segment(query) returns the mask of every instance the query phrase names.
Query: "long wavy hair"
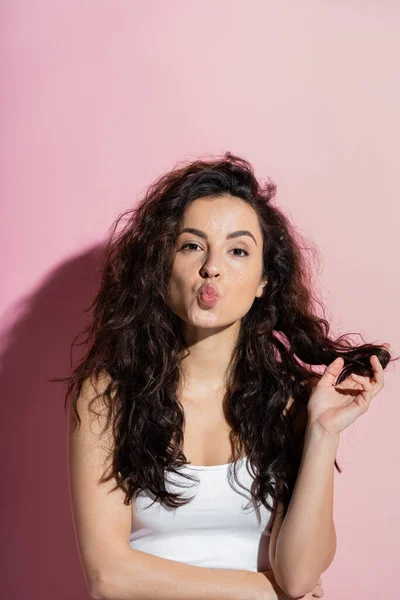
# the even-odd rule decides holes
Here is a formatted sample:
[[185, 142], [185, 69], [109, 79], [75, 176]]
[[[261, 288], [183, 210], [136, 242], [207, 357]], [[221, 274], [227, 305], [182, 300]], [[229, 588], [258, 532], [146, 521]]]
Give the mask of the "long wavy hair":
[[[257, 214], [263, 235], [263, 272], [268, 278], [262, 297], [256, 299], [243, 319], [226, 377], [223, 411], [229, 425], [233, 460], [230, 466], [237, 482], [236, 459], [245, 452], [254, 477], [251, 488], [251, 501], [275, 512], [269, 498], [282, 502], [286, 514], [300, 465], [307, 415], [307, 404], [311, 391], [321, 375], [315, 367], [327, 365], [340, 355], [345, 360], [338, 384], [352, 372], [372, 376], [370, 356], [376, 354], [384, 369], [392, 359], [390, 353], [378, 344], [353, 344], [348, 334], [332, 340], [328, 320], [316, 314], [316, 305], [323, 306], [312, 292], [311, 268], [307, 263], [300, 234], [275, 203], [276, 185], [270, 178], [258, 182], [248, 161], [228, 152], [221, 156], [180, 164], [154, 182], [135, 206], [119, 215], [109, 232], [101, 268], [101, 283], [96, 296], [85, 312], [91, 311], [90, 323], [72, 342], [83, 336], [84, 354], [69, 376], [50, 380], [68, 382], [65, 403], [71, 398], [75, 427], [81, 424], [77, 403], [84, 381], [103, 382], [100, 393], [92, 402], [101, 398], [105, 420], [104, 430], [112, 431], [112, 446], [109, 450], [110, 468], [98, 482], [116, 481], [113, 489], [122, 488], [127, 505], [142, 489], [169, 508], [176, 508], [192, 500], [169, 490], [165, 480], [166, 471], [179, 472], [182, 478], [196, 478], [176, 470], [187, 463], [182, 447], [185, 417], [179, 394], [182, 373], [180, 363], [188, 349], [182, 333], [182, 322], [167, 304], [169, 280], [175, 254], [177, 236], [185, 210], [197, 197], [231, 195], [246, 201]], [[286, 410], [290, 397], [293, 406]], [[335, 459], [336, 470], [341, 470]]]

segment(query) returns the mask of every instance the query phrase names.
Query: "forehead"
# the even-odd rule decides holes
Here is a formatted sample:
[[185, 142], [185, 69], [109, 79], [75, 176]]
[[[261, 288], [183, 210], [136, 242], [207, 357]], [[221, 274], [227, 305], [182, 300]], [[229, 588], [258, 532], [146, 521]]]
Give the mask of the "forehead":
[[219, 232], [224, 233], [234, 227], [238, 228], [242, 226], [251, 227], [254, 234], [262, 235], [257, 215], [253, 208], [249, 204], [239, 197], [228, 195], [222, 196], [207, 196], [198, 198], [191, 202], [189, 206], [185, 210], [182, 221], [182, 226], [197, 226], [212, 232], [218, 233]]

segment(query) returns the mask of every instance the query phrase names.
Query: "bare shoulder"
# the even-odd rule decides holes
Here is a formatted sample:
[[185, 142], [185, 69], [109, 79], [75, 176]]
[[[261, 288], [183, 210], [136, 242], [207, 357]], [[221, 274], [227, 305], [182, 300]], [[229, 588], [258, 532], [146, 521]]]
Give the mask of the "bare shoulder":
[[[77, 409], [80, 417], [84, 419], [92, 419], [93, 414], [99, 411], [104, 411], [105, 406], [104, 395], [108, 386], [111, 382], [111, 378], [104, 370], [100, 375], [96, 377], [93, 375], [85, 379], [82, 384], [77, 402]], [[72, 414], [71, 405], [70, 407], [70, 417]]]

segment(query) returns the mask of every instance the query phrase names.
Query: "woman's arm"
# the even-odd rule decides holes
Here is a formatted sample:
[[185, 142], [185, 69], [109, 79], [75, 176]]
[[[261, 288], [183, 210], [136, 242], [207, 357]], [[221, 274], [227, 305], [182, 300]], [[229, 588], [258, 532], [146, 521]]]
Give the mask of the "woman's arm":
[[[274, 555], [277, 580], [284, 590], [290, 590], [291, 595], [305, 594], [315, 582], [319, 574], [327, 569], [334, 557], [336, 550], [336, 535], [333, 519], [333, 496], [334, 464], [340, 433], [368, 410], [372, 400], [382, 389], [384, 385], [383, 366], [375, 353], [369, 357], [372, 376], [361, 376], [351, 371], [348, 376], [338, 383], [345, 361], [343, 356], [336, 357], [327, 367], [310, 395], [307, 405], [307, 424], [301, 462], [292, 497], [285, 517], [278, 535]], [[387, 352], [391, 344], [385, 342], [382, 346]]]
[[[336, 549], [336, 535], [333, 519], [333, 496], [334, 464], [340, 433], [368, 410], [372, 400], [384, 386], [383, 368], [377, 355], [370, 355], [371, 376], [362, 376], [352, 372], [338, 384], [338, 379], [344, 366], [344, 359], [341, 355], [328, 365], [311, 394], [307, 406], [308, 419], [300, 468], [288, 510], [278, 535], [275, 556], [278, 583], [285, 589], [300, 595], [306, 593], [315, 582], [319, 574], [326, 570], [333, 560]], [[386, 343], [382, 345], [386, 352], [391, 345]]]
[[108, 575], [104, 578], [102, 586], [95, 591], [91, 598], [102, 600], [256, 600], [277, 600], [279, 596], [273, 585], [268, 578], [252, 571], [223, 569], [199, 567], [176, 561], [163, 558], [134, 549], [128, 548], [115, 556], [115, 560], [110, 562]]
[[280, 528], [276, 543], [274, 566], [274, 573], [278, 583], [289, 596], [296, 597], [304, 595], [314, 588], [319, 577], [330, 566], [336, 551], [336, 535], [333, 519], [333, 497], [334, 463], [340, 436], [326, 435], [313, 426], [307, 425], [301, 462], [292, 497], [285, 517]]

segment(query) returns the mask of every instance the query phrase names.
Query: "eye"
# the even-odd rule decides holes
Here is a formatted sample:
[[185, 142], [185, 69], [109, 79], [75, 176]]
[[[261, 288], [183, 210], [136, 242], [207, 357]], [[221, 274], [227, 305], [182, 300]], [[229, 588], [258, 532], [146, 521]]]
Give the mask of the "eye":
[[245, 253], [244, 254], [244, 255], [239, 255], [243, 257], [245, 255], [246, 256], [248, 256], [248, 252], [241, 248], [235, 248], [232, 250], [238, 250]]
[[192, 250], [188, 250], [187, 246], [198, 246], [199, 248], [198, 244], [197, 244], [193, 242], [189, 242], [185, 243], [182, 247], [181, 250], [186, 250], [190, 252]]
[[[199, 247], [200, 246], [196, 243], [192, 242], [187, 242], [182, 246], [181, 250], [185, 250], [185, 251], [189, 252], [193, 251], [188, 248], [190, 246], [195, 246]], [[245, 250], [241, 248], [237, 247], [232, 250], [238, 250], [244, 253], [244, 254], [238, 256], [240, 257], [248, 256], [250, 254]]]

